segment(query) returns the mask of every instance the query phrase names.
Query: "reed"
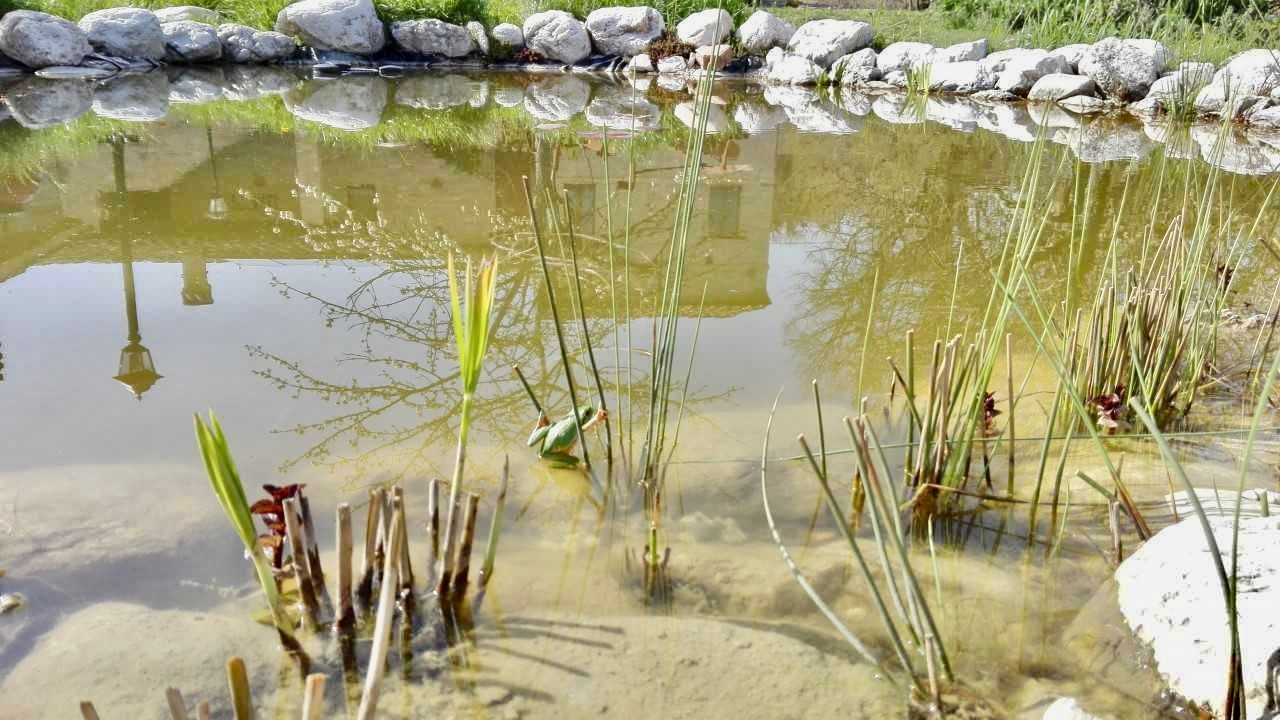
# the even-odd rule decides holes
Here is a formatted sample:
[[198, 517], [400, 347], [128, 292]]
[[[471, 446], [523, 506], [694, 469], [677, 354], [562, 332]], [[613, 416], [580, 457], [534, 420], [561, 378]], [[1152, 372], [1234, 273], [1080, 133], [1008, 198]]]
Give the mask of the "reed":
[[449, 560], [454, 552], [453, 541], [456, 518], [455, 512], [461, 492], [472, 409], [483, 361], [492, 333], [491, 319], [496, 287], [497, 259], [483, 259], [473, 284], [471, 264], [468, 260], [464, 273], [463, 288], [460, 293], [452, 254], [448, 261], [449, 290], [454, 332], [458, 355], [463, 396], [459, 416], [458, 440], [449, 498], [449, 510], [437, 581], [437, 593], [443, 597], [451, 581], [452, 570]]
[[194, 420], [197, 440], [211, 485], [217, 498], [253, 564], [257, 578], [266, 598], [272, 619], [283, 640], [292, 640], [293, 624], [287, 615], [271, 565], [258, 546], [258, 536], [243, 486], [224, 432], [215, 414], [210, 411], [207, 425], [197, 414]]

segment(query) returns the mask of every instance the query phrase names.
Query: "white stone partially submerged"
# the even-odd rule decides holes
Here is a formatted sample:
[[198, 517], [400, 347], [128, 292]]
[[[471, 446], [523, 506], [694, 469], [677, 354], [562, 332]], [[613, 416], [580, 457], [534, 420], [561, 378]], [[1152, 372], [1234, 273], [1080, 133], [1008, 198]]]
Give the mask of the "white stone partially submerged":
[[[1157, 668], [1173, 692], [1197, 704], [1203, 704], [1221, 716], [1226, 693], [1229, 642], [1225, 602], [1210, 551], [1198, 520], [1194, 516], [1162, 530], [1121, 564], [1115, 575], [1119, 586], [1119, 606], [1127, 622], [1140, 639], [1152, 647]], [[1246, 704], [1250, 718], [1260, 716], [1265, 702], [1266, 663], [1280, 645], [1280, 564], [1280, 517], [1254, 517], [1240, 521], [1239, 588], [1237, 599]], [[1215, 514], [1209, 518], [1226, 566], [1230, 568], [1231, 518]]]

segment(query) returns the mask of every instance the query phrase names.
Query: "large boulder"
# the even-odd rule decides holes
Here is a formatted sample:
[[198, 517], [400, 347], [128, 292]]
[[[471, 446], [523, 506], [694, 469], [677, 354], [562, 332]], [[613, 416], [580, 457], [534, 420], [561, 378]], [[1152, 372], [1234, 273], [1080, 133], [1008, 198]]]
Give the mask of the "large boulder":
[[168, 113], [169, 85], [167, 76], [159, 72], [129, 74], [118, 77], [96, 87], [93, 98], [93, 110], [96, 115], [107, 118], [132, 122], [155, 122], [163, 119]]
[[998, 77], [996, 83], [996, 88], [1014, 94], [1025, 95], [1040, 78], [1046, 75], [1057, 73], [1069, 73], [1069, 66], [1061, 56], [1041, 50], [1024, 50], [1008, 59]]
[[385, 31], [371, 0], [300, 0], [283, 8], [277, 16], [274, 30], [283, 34], [299, 37], [305, 44], [317, 49], [368, 55], [380, 51], [385, 45]]
[[295, 117], [343, 130], [358, 131], [373, 128], [379, 124], [388, 100], [387, 82], [382, 77], [362, 76], [345, 76], [333, 80], [289, 92], [284, 98], [286, 107]]
[[[1156, 665], [1171, 690], [1197, 704], [1204, 704], [1222, 718], [1230, 648], [1225, 604], [1210, 550], [1197, 518], [1190, 517], [1159, 532], [1122, 563], [1116, 573], [1120, 609], [1132, 630], [1153, 649]], [[1280, 601], [1280, 517], [1251, 517], [1242, 519], [1239, 528], [1239, 585], [1236, 597], [1246, 706], [1250, 717], [1261, 717], [1266, 698], [1267, 660], [1280, 644], [1280, 617], [1274, 611]], [[1231, 565], [1232, 521], [1208, 508], [1214, 536], [1227, 566]], [[1206, 135], [1217, 135], [1211, 128]]]
[[160, 22], [154, 12], [138, 8], [116, 7], [91, 12], [80, 19], [79, 25], [86, 34], [90, 43], [97, 52], [111, 56], [162, 60], [165, 56], [165, 41]]
[[728, 39], [734, 28], [732, 18], [728, 12], [722, 9], [706, 9], [694, 13], [679, 22], [676, 29], [677, 36], [683, 42], [699, 47], [723, 43]]
[[214, 26], [192, 21], [174, 21], [162, 25], [162, 30], [165, 41], [165, 60], [171, 63], [192, 63], [213, 61], [221, 58], [223, 51], [222, 43]]
[[1094, 43], [1078, 62], [1079, 73], [1089, 76], [1107, 97], [1126, 102], [1140, 100], [1146, 95], [1150, 87], [1163, 72], [1171, 57], [1170, 51], [1161, 44], [1152, 40], [1123, 40], [1112, 37]]
[[762, 55], [775, 47], [785, 47], [796, 31], [795, 26], [766, 11], [759, 10], [754, 13], [738, 28], [736, 33], [739, 43], [746, 52], [753, 55]]
[[931, 66], [929, 75], [930, 91], [969, 94], [991, 89], [995, 86], [996, 78], [981, 62], [973, 60], [939, 63]]
[[25, 10], [7, 12], [0, 20], [0, 53], [34, 69], [62, 65], [78, 65], [92, 50], [85, 33], [79, 26], [65, 19], [45, 13]]
[[296, 51], [296, 46], [292, 38], [284, 34], [271, 31], [259, 31], [244, 25], [228, 23], [217, 27], [217, 34], [223, 46], [223, 57], [235, 63], [250, 64], [275, 62], [288, 57]]
[[978, 40], [954, 44], [945, 48], [939, 48], [934, 52], [933, 62], [958, 62], [982, 60], [987, 56], [988, 50], [987, 39], [983, 38]]
[[490, 56], [490, 45], [488, 33], [485, 27], [482, 23], [473, 20], [467, 22], [464, 26], [471, 38], [477, 51], [484, 56]]
[[882, 75], [896, 71], [904, 71], [919, 64], [929, 64], [935, 52], [935, 47], [927, 43], [915, 42], [895, 42], [882, 49], [877, 56], [877, 67]]
[[[81, 116], [91, 108], [93, 100], [92, 86], [86, 82], [49, 80], [36, 77], [24, 80], [6, 90], [5, 102], [14, 119], [25, 128], [40, 129], [64, 124]], [[7, 552], [6, 564], [12, 573], [14, 566], [12, 555], [14, 550], [11, 546]], [[34, 548], [30, 548], [32, 553], [39, 552]], [[20, 535], [18, 541], [26, 539]], [[17, 570], [22, 571], [20, 562]], [[22, 551], [20, 541], [18, 552]]]
[[591, 55], [591, 40], [586, 25], [567, 12], [556, 10], [551, 10], [533, 14], [525, 20], [523, 26], [523, 34], [526, 47], [532, 51], [550, 59], [569, 64], [575, 63]]
[[787, 47], [790, 52], [805, 58], [825, 69], [830, 67], [836, 59], [870, 45], [874, 37], [874, 31], [870, 25], [865, 22], [833, 20], [826, 19], [807, 22], [798, 29], [789, 42]]
[[438, 55], [453, 58], [465, 57], [475, 49], [475, 42], [470, 32], [464, 27], [452, 24], [436, 19], [425, 19], [395, 22], [390, 24], [390, 33], [396, 44], [405, 51], [422, 55]]
[[833, 64], [830, 70], [831, 77], [838, 79], [840, 85], [860, 84], [879, 79], [881, 74], [878, 68], [876, 52], [871, 48], [864, 48], [855, 52], [837, 59]]
[[224, 18], [215, 10], [197, 6], [175, 6], [155, 10], [155, 15], [162, 25], [173, 22], [192, 21], [216, 26], [224, 23]]
[[1078, 72], [1079, 64], [1092, 45], [1086, 43], [1077, 43], [1059, 47], [1051, 52], [1058, 55], [1066, 61], [1072, 73]]
[[1215, 71], [1213, 63], [1191, 62], [1182, 62], [1176, 71], [1166, 74], [1152, 83], [1146, 97], [1166, 102], [1181, 97], [1189, 95], [1193, 98], [1204, 88], [1212, 83]]
[[1028, 99], [1032, 101], [1055, 102], [1076, 96], [1092, 96], [1096, 90], [1094, 81], [1085, 76], [1060, 73], [1053, 73], [1043, 76], [1037, 80], [1028, 93]]
[[512, 50], [517, 50], [525, 47], [523, 30], [518, 26], [510, 23], [502, 23], [493, 27], [490, 33], [491, 38], [495, 46]]
[[824, 71], [817, 64], [805, 57], [787, 52], [777, 48], [770, 52], [766, 68], [766, 78], [769, 82], [781, 85], [815, 85]]
[[1222, 113], [1229, 97], [1237, 109], [1244, 97], [1265, 95], [1280, 87], [1280, 64], [1276, 60], [1276, 51], [1262, 49], [1255, 49], [1242, 52], [1229, 59], [1225, 65], [1216, 72], [1211, 83], [1202, 90], [1196, 100], [1196, 107], [1206, 113]]
[[651, 43], [662, 37], [666, 27], [662, 16], [655, 8], [644, 6], [629, 7], [609, 7], [597, 9], [588, 14], [585, 23], [596, 50], [604, 55], [615, 55], [629, 58], [646, 52]]

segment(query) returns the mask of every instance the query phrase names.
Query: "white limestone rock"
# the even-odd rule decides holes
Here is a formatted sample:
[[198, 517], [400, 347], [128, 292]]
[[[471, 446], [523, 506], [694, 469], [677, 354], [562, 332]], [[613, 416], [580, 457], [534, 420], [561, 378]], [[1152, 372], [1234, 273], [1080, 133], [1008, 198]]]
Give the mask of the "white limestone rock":
[[629, 58], [645, 52], [652, 43], [661, 37], [665, 31], [665, 23], [659, 11], [654, 8], [645, 6], [609, 7], [595, 9], [586, 17], [586, 27], [597, 52], [607, 55], [615, 55]]
[[217, 28], [217, 34], [222, 44], [223, 58], [236, 63], [252, 64], [276, 62], [292, 55], [297, 49], [293, 39], [283, 34], [272, 31], [260, 31], [244, 25], [229, 23], [221, 25]]
[[762, 55], [776, 47], [785, 47], [796, 31], [795, 26], [764, 10], [757, 10], [737, 29], [737, 39], [745, 51], [752, 55]]
[[1112, 37], [1093, 44], [1078, 62], [1078, 71], [1094, 80], [1100, 92], [1110, 98], [1125, 102], [1136, 101], [1145, 97], [1150, 87], [1163, 72], [1172, 55], [1162, 44], [1152, 40], [1123, 40]]
[[684, 73], [688, 68], [688, 64], [685, 58], [677, 55], [661, 58], [658, 62], [656, 68], [658, 73], [663, 75], [678, 74]]
[[1092, 45], [1085, 43], [1076, 43], [1067, 45], [1051, 51], [1063, 58], [1068, 64], [1071, 73], [1078, 73], [1080, 61]]
[[807, 59], [824, 69], [829, 68], [840, 57], [869, 46], [874, 38], [874, 31], [870, 25], [865, 22], [833, 20], [826, 19], [807, 22], [793, 34], [787, 46], [789, 52]]
[[1041, 50], [1024, 50], [1009, 57], [1000, 72], [996, 82], [996, 88], [1008, 92], [1024, 96], [1040, 78], [1050, 74], [1070, 72], [1066, 62], [1061, 56]]
[[881, 75], [897, 71], [905, 71], [919, 64], [931, 64], [935, 49], [931, 44], [918, 42], [897, 42], [889, 45], [877, 54], [876, 65]]
[[17, 10], [6, 13], [0, 20], [0, 53], [33, 69], [55, 66], [76, 66], [93, 50], [84, 31], [74, 23], [51, 14], [26, 10]]
[[437, 55], [452, 58], [460, 58], [471, 54], [476, 48], [472, 33], [466, 28], [436, 19], [425, 19], [394, 22], [390, 24], [390, 34], [397, 45], [406, 51], [423, 55]]
[[1171, 100], [1188, 94], [1194, 97], [1212, 82], [1215, 70], [1213, 63], [1187, 62], [1182, 62], [1177, 69], [1158, 78], [1150, 87], [1146, 97], [1164, 101]]
[[848, 85], [861, 84], [879, 79], [881, 75], [878, 65], [876, 52], [870, 48], [864, 48], [853, 53], [841, 57], [834, 62], [830, 71], [831, 77], [838, 78], [840, 85]]
[[[1121, 612], [1137, 636], [1152, 647], [1157, 668], [1173, 691], [1197, 704], [1205, 704], [1220, 717], [1226, 692], [1226, 670], [1229, 651], [1225, 605], [1210, 552], [1198, 521], [1194, 516], [1162, 530], [1124, 561], [1116, 572]], [[1237, 597], [1246, 708], [1251, 717], [1261, 716], [1265, 700], [1266, 661], [1280, 643], [1280, 618], [1275, 611], [1280, 595], [1280, 517], [1252, 517], [1240, 522], [1239, 589]], [[1225, 563], [1230, 566], [1231, 519], [1213, 513], [1209, 520]], [[1218, 131], [1210, 127], [1200, 134], [1215, 143]]]
[[126, 7], [113, 7], [89, 13], [79, 20], [79, 25], [88, 37], [89, 42], [97, 52], [107, 55], [128, 58], [142, 58], [161, 61], [165, 56], [165, 40], [160, 22], [154, 12], [145, 9]]
[[958, 43], [947, 47], [934, 50], [933, 61], [937, 63], [975, 61], [984, 59], [988, 52], [988, 44], [986, 39], [982, 38], [974, 41]]
[[728, 12], [722, 9], [709, 8], [693, 13], [679, 22], [676, 28], [676, 34], [681, 41], [695, 47], [699, 47], [723, 43], [727, 41], [734, 29], [732, 18]]
[[996, 78], [981, 61], [961, 61], [936, 64], [931, 67], [929, 75], [930, 89], [934, 91], [962, 94], [969, 94], [991, 89], [995, 86]]
[[1216, 72], [1212, 82], [1202, 90], [1196, 101], [1197, 107], [1203, 112], [1218, 114], [1223, 112], [1227, 96], [1238, 98], [1254, 95], [1265, 95], [1280, 87], [1280, 64], [1276, 60], [1276, 52], [1268, 49], [1255, 49], [1242, 52], [1229, 59], [1225, 65]]
[[491, 50], [488, 32], [482, 23], [473, 20], [466, 23], [465, 27], [471, 37], [475, 48], [481, 55], [488, 56]]
[[733, 59], [733, 50], [727, 45], [717, 45], [700, 47], [696, 49], [693, 55], [694, 65], [699, 68], [721, 70]]
[[565, 11], [551, 10], [534, 14], [525, 20], [522, 28], [526, 46], [532, 51], [550, 59], [567, 64], [573, 64], [591, 55], [591, 41], [586, 25]]
[[171, 63], [189, 63], [208, 62], [221, 59], [223, 51], [222, 43], [215, 28], [210, 25], [193, 21], [171, 21], [161, 26], [165, 42], [165, 60]]
[[292, 73], [279, 67], [247, 65], [237, 65], [226, 68], [226, 85], [224, 89], [224, 95], [227, 99], [235, 101], [246, 101], [274, 95], [283, 95], [297, 88], [301, 83], [298, 77]]
[[497, 25], [490, 31], [491, 39], [496, 46], [501, 46], [509, 50], [518, 50], [524, 48], [524, 35], [521, 27], [510, 23], [502, 23]]
[[386, 41], [384, 27], [376, 12], [371, 0], [299, 0], [286, 6], [278, 13], [274, 29], [281, 34], [300, 37], [303, 43], [317, 49], [352, 53], [359, 55], [370, 55], [381, 51]]
[[655, 67], [650, 55], [646, 53], [642, 53], [632, 58], [627, 67], [628, 74], [643, 74], [655, 72]]
[[1076, 96], [1092, 96], [1096, 89], [1094, 81], [1087, 76], [1058, 73], [1052, 73], [1044, 76], [1037, 80], [1028, 93], [1028, 99], [1032, 101], [1047, 102], [1056, 102]]
[[817, 83], [818, 79], [823, 74], [823, 69], [807, 58], [799, 55], [785, 52], [768, 66], [766, 78], [769, 82], [782, 85], [812, 85]]

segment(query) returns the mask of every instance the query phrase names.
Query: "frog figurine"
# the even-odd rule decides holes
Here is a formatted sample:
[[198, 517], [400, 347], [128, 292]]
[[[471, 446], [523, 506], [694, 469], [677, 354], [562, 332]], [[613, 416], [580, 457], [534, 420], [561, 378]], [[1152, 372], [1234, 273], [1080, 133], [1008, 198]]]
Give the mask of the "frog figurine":
[[572, 454], [578, 439], [578, 430], [577, 425], [580, 421], [583, 432], [606, 419], [608, 415], [604, 409], [597, 410], [590, 405], [583, 405], [578, 408], [577, 420], [572, 413], [552, 424], [545, 414], [541, 414], [528, 441], [529, 447], [538, 446], [539, 457], [552, 463], [553, 466], [569, 468], [578, 465], [579, 459]]

